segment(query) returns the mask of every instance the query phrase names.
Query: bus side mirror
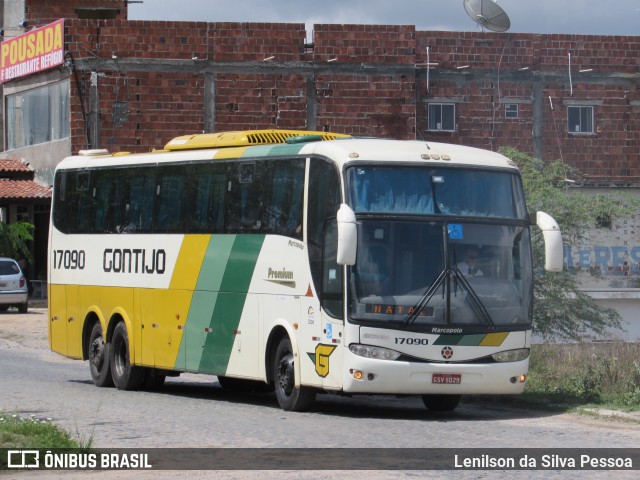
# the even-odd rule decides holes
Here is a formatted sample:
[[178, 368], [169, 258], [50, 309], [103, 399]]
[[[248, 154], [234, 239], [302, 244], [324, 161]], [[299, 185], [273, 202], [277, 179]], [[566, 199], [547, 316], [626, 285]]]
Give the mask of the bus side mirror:
[[535, 224], [542, 230], [545, 244], [545, 270], [552, 272], [559, 272], [563, 270], [563, 248], [561, 231], [557, 223], [554, 218], [542, 211], [537, 211], [532, 217], [535, 215]]
[[348, 205], [342, 204], [337, 213], [338, 240], [337, 251], [337, 263], [340, 265], [354, 265], [356, 260], [357, 244], [357, 230], [355, 213]]

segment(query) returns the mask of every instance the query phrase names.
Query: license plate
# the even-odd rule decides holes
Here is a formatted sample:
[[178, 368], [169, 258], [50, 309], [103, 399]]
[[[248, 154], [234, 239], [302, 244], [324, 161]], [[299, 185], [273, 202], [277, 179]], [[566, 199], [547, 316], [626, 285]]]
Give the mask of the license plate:
[[432, 384], [461, 384], [461, 374], [454, 374], [434, 373], [432, 376]]

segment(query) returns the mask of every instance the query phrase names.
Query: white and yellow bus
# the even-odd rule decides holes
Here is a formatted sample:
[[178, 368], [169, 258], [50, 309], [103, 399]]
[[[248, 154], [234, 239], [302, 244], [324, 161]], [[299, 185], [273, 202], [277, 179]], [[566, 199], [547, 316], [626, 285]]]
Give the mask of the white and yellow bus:
[[160, 386], [166, 377], [189, 371], [216, 375], [224, 388], [260, 389], [274, 387], [279, 405], [286, 410], [306, 410], [320, 391], [347, 394], [420, 394], [430, 410], [452, 410], [464, 394], [517, 394], [524, 390], [531, 339], [532, 273], [530, 225], [536, 223], [544, 230], [547, 270], [562, 269], [562, 240], [556, 221], [542, 212], [527, 214], [519, 172], [512, 161], [496, 153], [473, 148], [429, 142], [355, 138], [331, 133], [269, 130], [182, 136], [169, 141], [164, 150], [143, 154], [110, 154], [105, 150], [88, 150], [60, 162], [55, 173], [49, 255], [49, 333], [51, 349], [65, 356], [89, 361], [93, 383], [127, 390]]

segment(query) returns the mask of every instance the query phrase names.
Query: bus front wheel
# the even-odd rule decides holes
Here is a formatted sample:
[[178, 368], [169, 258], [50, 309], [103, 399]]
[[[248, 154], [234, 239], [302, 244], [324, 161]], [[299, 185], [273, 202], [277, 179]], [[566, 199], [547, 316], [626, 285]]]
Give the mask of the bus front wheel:
[[105, 343], [100, 322], [96, 322], [93, 326], [90, 334], [88, 346], [88, 354], [91, 376], [94, 384], [98, 387], [110, 387], [114, 386], [109, 365], [109, 344]]
[[273, 377], [276, 396], [279, 404], [283, 410], [290, 411], [302, 411], [306, 410], [313, 404], [316, 394], [315, 390], [307, 387], [295, 387], [295, 378], [294, 357], [291, 342], [288, 338], [282, 338], [279, 343], [276, 352], [273, 367]]
[[459, 404], [461, 400], [461, 395], [431, 394], [433, 395], [422, 395], [422, 399], [427, 409], [431, 411], [438, 412], [453, 411]]
[[119, 322], [116, 326], [113, 332], [111, 344], [109, 351], [109, 360], [113, 381], [117, 389], [122, 390], [136, 390], [141, 386], [145, 378], [145, 368], [132, 366], [130, 362], [127, 330], [124, 322]]

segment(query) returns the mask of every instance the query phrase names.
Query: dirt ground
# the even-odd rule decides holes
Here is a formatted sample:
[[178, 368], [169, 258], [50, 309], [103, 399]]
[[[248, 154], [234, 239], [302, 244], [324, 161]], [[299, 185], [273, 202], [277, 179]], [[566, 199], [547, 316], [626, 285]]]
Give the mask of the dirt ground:
[[29, 308], [29, 311], [25, 314], [20, 313], [16, 310], [0, 313], [0, 339], [7, 340], [20, 346], [37, 349], [48, 350], [49, 346], [48, 341], [48, 314], [46, 305], [41, 302]]

